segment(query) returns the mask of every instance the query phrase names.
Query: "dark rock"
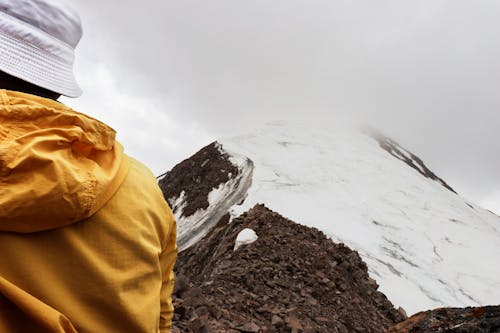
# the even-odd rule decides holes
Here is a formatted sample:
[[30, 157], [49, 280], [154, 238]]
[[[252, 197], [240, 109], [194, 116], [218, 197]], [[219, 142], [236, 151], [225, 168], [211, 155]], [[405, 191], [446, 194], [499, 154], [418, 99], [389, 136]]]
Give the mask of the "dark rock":
[[397, 311], [398, 309], [398, 311], [405, 320], [406, 318], [407, 320], [408, 316], [406, 312], [402, 307], [398, 307]]
[[378, 142], [380, 147], [396, 158], [407, 164], [409, 166], [425, 177], [435, 181], [440, 184], [447, 189], [456, 194], [456, 191], [443, 180], [430, 170], [419, 157], [408, 151], [401, 146], [395, 141], [383, 135], [379, 132], [373, 129], [369, 129], [365, 131], [367, 134]]
[[251, 323], [246, 323], [237, 328], [240, 332], [249, 333], [256, 333], [260, 331], [260, 327], [256, 324], [253, 322], [249, 322]]
[[189, 290], [189, 285], [186, 279], [186, 278], [181, 275], [177, 276], [176, 277], [175, 285], [174, 287], [173, 294], [179, 297], [182, 297], [182, 294], [187, 291]]
[[293, 333], [298, 333], [303, 331], [303, 327], [299, 319], [295, 316], [291, 316], [287, 318], [286, 323], [288, 325], [286, 325], [290, 330]]
[[200, 317], [196, 317], [191, 320], [190, 319], [189, 326], [190, 328], [193, 333], [210, 333], [211, 331], [207, 325], [208, 320], [208, 316], [204, 316]]
[[284, 320], [283, 322], [282, 318], [277, 315], [273, 315], [271, 318], [271, 322], [272, 326], [278, 327], [279, 328], [283, 326], [284, 324]]
[[426, 333], [435, 332], [458, 333], [500, 333], [500, 306], [485, 306], [487, 307], [449, 308], [440, 308], [435, 310], [417, 313], [403, 322], [399, 323], [388, 330], [388, 333]]
[[182, 215], [187, 217], [193, 214], [199, 209], [205, 209], [209, 206], [208, 195], [213, 189], [226, 182], [234, 175], [238, 174], [238, 168], [229, 161], [229, 156], [221, 151], [218, 143], [215, 142], [202, 149], [194, 155], [175, 166], [172, 170], [166, 173], [159, 181], [159, 185], [166, 199], [172, 208], [173, 204], [172, 200], [179, 197], [184, 190], [186, 206], [183, 209]]

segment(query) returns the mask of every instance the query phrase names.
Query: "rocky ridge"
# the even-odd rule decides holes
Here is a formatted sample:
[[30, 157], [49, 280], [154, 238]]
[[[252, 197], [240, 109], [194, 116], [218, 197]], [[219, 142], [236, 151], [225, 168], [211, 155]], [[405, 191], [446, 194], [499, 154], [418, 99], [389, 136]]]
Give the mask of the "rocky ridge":
[[367, 135], [371, 137], [378, 142], [379, 146], [394, 157], [400, 160], [405, 163], [409, 166], [414, 169], [423, 176], [427, 178], [435, 181], [440, 184], [447, 189], [454, 193], [457, 193], [452, 187], [430, 170], [420, 158], [414, 154], [410, 152], [404, 148], [398, 143], [390, 138], [385, 136], [379, 132], [373, 129], [368, 129], [364, 131]]
[[[299, 225], [260, 205], [228, 223], [227, 215], [199, 242], [180, 254], [176, 267], [178, 282], [174, 295], [175, 315], [175, 324], [180, 332], [329, 332], [333, 333], [362, 332], [383, 332], [392, 325], [404, 319], [402, 312], [396, 310], [383, 294], [377, 291], [378, 284], [368, 276], [366, 264], [360, 259], [358, 254], [342, 244], [335, 244], [318, 230]], [[233, 251], [234, 243], [238, 233], [245, 228], [249, 228], [255, 231], [259, 237], [256, 242]]]

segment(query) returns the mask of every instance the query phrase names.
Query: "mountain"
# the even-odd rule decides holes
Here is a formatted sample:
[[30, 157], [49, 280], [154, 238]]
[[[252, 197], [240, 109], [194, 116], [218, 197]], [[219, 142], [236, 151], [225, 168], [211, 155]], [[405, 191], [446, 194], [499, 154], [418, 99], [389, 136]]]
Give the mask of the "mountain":
[[[500, 265], [494, 265], [494, 259], [500, 257], [500, 218], [463, 198], [453, 191], [452, 187], [434, 173], [414, 154], [404, 149], [394, 141], [372, 130], [359, 131], [337, 126], [327, 129], [314, 129], [298, 124], [275, 123], [245, 135], [223, 140], [213, 144], [177, 166], [160, 181], [166, 197], [173, 208], [178, 221], [181, 250], [196, 244], [229, 210], [235, 218], [260, 203], [290, 219], [306, 226], [317, 228], [336, 243], [343, 243], [357, 251], [367, 264], [369, 273], [380, 285], [380, 290], [397, 306], [401, 306], [410, 313], [442, 306], [474, 306], [498, 303], [500, 296]], [[188, 178], [187, 184], [180, 184]]]

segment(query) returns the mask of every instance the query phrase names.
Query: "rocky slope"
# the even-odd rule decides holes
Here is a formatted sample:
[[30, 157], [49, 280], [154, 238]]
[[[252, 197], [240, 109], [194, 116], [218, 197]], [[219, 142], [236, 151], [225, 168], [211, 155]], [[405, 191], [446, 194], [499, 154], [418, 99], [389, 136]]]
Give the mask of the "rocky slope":
[[[202, 240], [180, 254], [176, 267], [178, 281], [175, 293], [175, 325], [180, 332], [312, 332], [383, 332], [392, 325], [404, 319], [402, 313], [397, 311], [382, 293], [378, 292], [376, 282], [369, 277], [366, 266], [357, 253], [342, 244], [335, 244], [318, 230], [299, 225], [259, 205], [229, 223], [227, 217], [223, 218]], [[259, 238], [254, 243], [241, 246], [234, 252], [234, 246], [237, 235], [245, 227], [255, 231]]]
[[415, 315], [403, 322], [396, 325], [389, 330], [388, 333], [430, 333], [435, 332], [458, 333], [500, 333], [500, 306], [486, 306], [488, 307], [448, 308], [442, 308], [431, 311], [422, 312]]

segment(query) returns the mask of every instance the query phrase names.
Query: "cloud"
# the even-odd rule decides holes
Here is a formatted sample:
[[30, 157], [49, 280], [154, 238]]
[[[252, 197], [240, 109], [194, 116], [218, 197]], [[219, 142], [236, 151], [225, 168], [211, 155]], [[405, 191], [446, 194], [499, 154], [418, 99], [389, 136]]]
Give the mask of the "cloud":
[[490, 193], [483, 199], [478, 203], [484, 208], [488, 209], [496, 214], [500, 216], [500, 190], [498, 190]]
[[163, 100], [161, 104], [147, 96], [121, 90], [116, 83], [112, 74], [106, 66], [99, 63], [85, 64], [83, 68], [91, 68], [91, 71], [82, 71], [78, 73], [79, 80], [85, 89], [85, 95], [79, 99], [63, 99], [64, 103], [79, 111], [87, 114], [106, 123], [117, 131], [117, 138], [124, 146], [127, 153], [147, 164], [155, 174], [159, 175], [198, 150], [202, 146], [213, 140], [198, 123], [179, 120], [169, 114], [169, 110], [174, 114], [177, 107], [174, 101]]
[[[325, 124], [346, 116], [370, 123], [393, 137], [421, 157], [460, 192], [478, 200], [498, 187], [500, 163], [500, 122], [498, 89], [500, 85], [500, 2], [493, 0], [474, 2], [462, 0], [383, 0], [375, 2], [366, 0], [265, 0], [243, 1], [225, 0], [141, 1], [140, 5], [131, 1], [77, 0], [86, 28], [79, 55], [85, 60], [79, 71], [93, 75], [99, 63], [108, 71], [118, 96], [113, 102], [119, 103], [133, 97], [152, 110], [146, 119], [137, 117], [124, 124], [123, 113], [113, 113], [112, 122], [120, 122], [125, 132], [132, 131], [141, 119], [158, 131], [167, 117], [188, 133], [204, 130], [207, 137], [214, 138], [239, 133], [266, 122], [280, 119]], [[192, 140], [191, 134], [165, 140], [173, 150], [192, 149], [201, 139], [186, 145], [183, 140]], [[157, 132], [147, 131], [142, 139], [129, 144], [143, 153], [147, 136]], [[146, 154], [156, 165], [161, 163], [152, 151]], [[89, 87], [97, 82], [89, 79]]]

